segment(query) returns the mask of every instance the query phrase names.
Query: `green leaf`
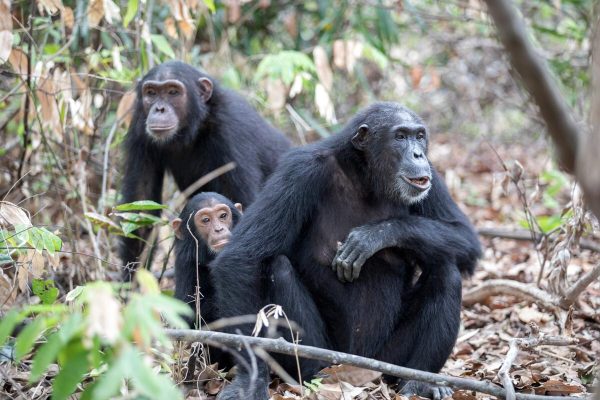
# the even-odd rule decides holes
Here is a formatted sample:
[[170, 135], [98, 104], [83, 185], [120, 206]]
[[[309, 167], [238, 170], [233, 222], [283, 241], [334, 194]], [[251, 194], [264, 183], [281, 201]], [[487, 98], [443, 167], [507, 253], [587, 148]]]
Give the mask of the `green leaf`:
[[0, 249], [0, 265], [8, 264], [13, 262], [14, 261], [9, 253], [4, 249]]
[[210, 13], [215, 13], [216, 11], [215, 3], [214, 0], [203, 0], [206, 7], [212, 12]]
[[142, 211], [155, 210], [166, 209], [168, 206], [149, 200], [143, 200], [139, 201], [134, 202], [121, 204], [115, 207], [116, 210], [121, 211]]
[[152, 43], [156, 46], [158, 50], [166, 55], [170, 58], [175, 58], [175, 54], [172, 49], [165, 37], [161, 35], [156, 34], [152, 34], [151, 39]]
[[39, 379], [50, 363], [54, 362], [58, 354], [71, 339], [83, 326], [82, 324], [83, 320], [80, 313], [76, 313], [69, 317], [60, 328], [59, 330], [50, 335], [47, 342], [39, 348], [34, 357], [31, 370], [30, 381], [31, 382], [37, 381]]
[[276, 54], [267, 55], [259, 64], [255, 76], [255, 81], [267, 77], [274, 79], [281, 79], [285, 84], [290, 85], [293, 81], [296, 75], [300, 72], [316, 73], [316, 68], [314, 62], [304, 53], [296, 51], [282, 51]]
[[24, 319], [24, 315], [20, 313], [13, 309], [12, 309], [1, 319], [0, 324], [0, 346], [4, 344], [6, 340], [13, 331], [16, 326], [20, 322]]
[[15, 359], [18, 361], [30, 352], [33, 347], [35, 342], [41, 335], [47, 327], [46, 320], [47, 322], [47, 317], [38, 316], [22, 330], [16, 339], [15, 344]]
[[59, 373], [55, 378], [53, 382], [53, 386], [52, 400], [61, 400], [65, 399], [74, 392], [78, 385], [82, 380], [88, 369], [87, 350], [79, 343], [73, 343], [67, 351], [66, 361], [62, 367]]
[[126, 359], [129, 355], [130, 350], [128, 347], [116, 360], [108, 364], [108, 370], [98, 379], [96, 383], [87, 388], [83, 394], [81, 400], [102, 400], [114, 398], [118, 392], [122, 384], [123, 380], [127, 375], [128, 369], [128, 364]]
[[143, 395], [157, 399], [183, 399], [182, 394], [164, 374], [158, 374], [154, 373], [150, 366], [146, 364], [138, 352], [133, 349], [128, 353], [127, 360], [129, 364], [129, 373], [134, 387]]
[[123, 20], [123, 27], [127, 27], [136, 14], [138, 9], [138, 0], [129, 0], [128, 3], [127, 10]]
[[43, 304], [53, 304], [57, 298], [59, 293], [58, 289], [54, 285], [54, 281], [50, 280], [34, 279], [32, 283], [32, 287], [33, 293], [39, 297]]
[[36, 227], [32, 227], [27, 230], [28, 236], [27, 242], [38, 251], [46, 250], [50, 255], [54, 255], [55, 251], [60, 251], [62, 247], [62, 240], [57, 236], [45, 228]]

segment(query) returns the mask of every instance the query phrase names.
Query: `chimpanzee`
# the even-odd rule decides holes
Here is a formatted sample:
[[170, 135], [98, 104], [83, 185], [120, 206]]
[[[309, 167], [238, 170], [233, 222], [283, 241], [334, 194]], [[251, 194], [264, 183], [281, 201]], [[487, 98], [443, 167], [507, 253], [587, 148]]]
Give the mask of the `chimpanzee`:
[[[175, 249], [175, 297], [191, 305], [196, 317], [200, 317], [203, 323], [207, 324], [219, 318], [212, 280], [210, 263], [223, 248], [228, 245], [233, 227], [237, 224], [242, 216], [242, 206], [217, 193], [209, 192], [202, 192], [193, 196], [186, 204], [179, 217], [171, 222], [176, 236]], [[277, 304], [282, 306], [288, 318], [294, 321], [301, 327], [305, 325], [312, 327], [319, 326], [318, 330], [301, 334], [302, 340], [315, 341], [323, 341], [323, 324], [310, 294], [298, 278], [287, 257], [281, 255], [276, 257], [264, 268], [256, 268], [255, 273], [261, 277], [261, 297], [265, 304]], [[213, 351], [213, 361], [218, 361], [221, 368], [228, 364], [229, 358], [218, 351]], [[279, 358], [285, 368], [292, 372], [296, 366], [295, 360]], [[288, 337], [289, 329], [283, 326], [279, 331]], [[196, 296], [200, 296], [200, 310], [196, 309]], [[196, 326], [200, 326], [200, 319], [196, 318]], [[189, 326], [194, 326], [193, 320], [188, 320]], [[302, 362], [317, 366], [317, 362]], [[198, 295], [195, 287], [199, 288]]]
[[[427, 160], [428, 134], [424, 122], [415, 114], [398, 103], [375, 103], [360, 112], [339, 133], [320, 142], [289, 151], [234, 231], [232, 241], [213, 262], [213, 274], [217, 299], [221, 315], [226, 316], [254, 313], [262, 306], [261, 285], [256, 270], [266, 261], [283, 254], [289, 259], [299, 278], [311, 294], [325, 325], [327, 343], [305, 340], [303, 344], [327, 347], [408, 367], [435, 372], [442, 368], [454, 345], [459, 327], [461, 299], [461, 273], [471, 274], [481, 252], [476, 233], [466, 217], [451, 198], [442, 180]], [[236, 380], [221, 393], [221, 399], [234, 399], [245, 393], [245, 398], [266, 399], [267, 366], [260, 364], [257, 385], [250, 377], [250, 372], [240, 368]], [[403, 392], [439, 398], [451, 393], [450, 388], [403, 381]], [[321, 329], [304, 325], [306, 331]]]
[[[160, 202], [164, 175], [166, 170], [172, 174], [179, 189], [184, 190], [200, 178], [215, 169], [231, 161], [235, 162], [237, 168], [207, 183], [201, 190], [218, 192], [238, 202], [250, 204], [266, 178], [273, 170], [280, 155], [290, 147], [290, 141], [268, 123], [243, 99], [235, 93], [220, 86], [215, 79], [182, 62], [172, 61], [155, 67], [148, 72], [137, 86], [137, 98], [132, 121], [125, 143], [126, 154], [122, 192], [124, 202], [148, 199]], [[130, 281], [136, 259], [140, 255], [143, 245], [141, 240], [123, 238], [119, 255], [126, 266], [123, 277]], [[144, 237], [148, 234], [141, 231], [140, 236]]]

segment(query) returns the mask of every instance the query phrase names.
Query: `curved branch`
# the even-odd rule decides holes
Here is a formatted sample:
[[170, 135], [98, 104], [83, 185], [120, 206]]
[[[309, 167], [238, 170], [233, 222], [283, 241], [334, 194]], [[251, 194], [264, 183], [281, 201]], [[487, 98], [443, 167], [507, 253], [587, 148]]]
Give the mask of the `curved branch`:
[[[243, 343], [259, 347], [266, 351], [324, 361], [334, 364], [346, 364], [381, 372], [407, 380], [414, 380], [480, 392], [503, 398], [507, 395], [504, 389], [492, 383], [416, 370], [351, 354], [309, 346], [292, 344], [281, 338], [277, 339], [270, 339], [207, 331], [167, 329], [167, 335], [173, 340], [189, 342], [200, 342], [221, 345], [234, 348], [240, 348]], [[561, 397], [544, 396], [516, 393], [516, 400], [555, 400], [582, 399], [582, 397]]]

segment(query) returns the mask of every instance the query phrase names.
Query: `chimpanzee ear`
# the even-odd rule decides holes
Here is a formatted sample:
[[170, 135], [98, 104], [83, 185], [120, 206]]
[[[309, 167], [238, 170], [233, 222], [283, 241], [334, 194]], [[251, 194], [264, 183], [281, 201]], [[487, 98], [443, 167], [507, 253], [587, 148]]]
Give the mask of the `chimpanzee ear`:
[[171, 225], [174, 231], [176, 237], [181, 240], [183, 239], [183, 235], [180, 228], [181, 226], [182, 220], [179, 218], [175, 218], [171, 223]]
[[241, 213], [239, 214], [243, 214], [243, 208], [241, 203], [235, 203], [234, 205], [236, 209]]
[[201, 96], [204, 101], [204, 102], [208, 102], [212, 95], [213, 89], [213, 85], [212, 81], [208, 78], [204, 77], [202, 77], [198, 79], [198, 84], [200, 91]]
[[369, 130], [369, 128], [367, 124], [362, 124], [358, 129], [353, 137], [351, 141], [355, 148], [359, 150], [363, 150], [365, 148], [366, 144], [366, 140], [368, 136]]

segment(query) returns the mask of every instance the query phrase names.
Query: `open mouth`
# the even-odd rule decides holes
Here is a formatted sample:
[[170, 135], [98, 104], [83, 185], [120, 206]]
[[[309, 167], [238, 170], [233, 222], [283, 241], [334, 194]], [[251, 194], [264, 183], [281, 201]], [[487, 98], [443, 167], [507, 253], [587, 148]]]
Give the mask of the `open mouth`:
[[411, 178], [404, 176], [402, 176], [403, 180], [404, 180], [412, 186], [420, 190], [424, 190], [428, 189], [431, 185], [431, 180], [429, 176], [426, 176]]

